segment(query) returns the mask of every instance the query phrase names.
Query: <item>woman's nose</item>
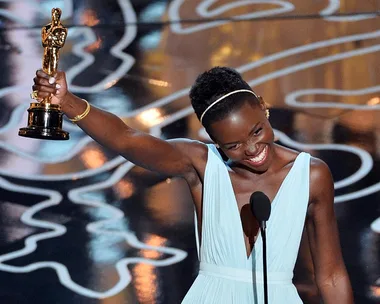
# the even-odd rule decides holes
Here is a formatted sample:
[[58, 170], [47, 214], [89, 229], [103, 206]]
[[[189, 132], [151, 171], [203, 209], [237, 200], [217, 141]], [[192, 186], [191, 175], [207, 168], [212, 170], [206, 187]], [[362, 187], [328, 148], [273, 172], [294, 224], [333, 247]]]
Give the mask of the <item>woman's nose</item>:
[[251, 156], [256, 155], [256, 154], [258, 150], [258, 148], [255, 142], [249, 141], [248, 143], [247, 141], [246, 149], [245, 151], [246, 155]]

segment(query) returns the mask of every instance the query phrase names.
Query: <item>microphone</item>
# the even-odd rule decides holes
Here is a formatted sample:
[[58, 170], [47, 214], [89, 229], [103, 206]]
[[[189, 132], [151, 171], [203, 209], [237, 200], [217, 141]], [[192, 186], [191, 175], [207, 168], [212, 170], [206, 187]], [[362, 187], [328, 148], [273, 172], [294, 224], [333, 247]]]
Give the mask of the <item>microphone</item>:
[[251, 210], [253, 214], [259, 222], [260, 228], [266, 228], [266, 222], [269, 218], [271, 210], [271, 204], [269, 199], [264, 193], [260, 191], [253, 192], [250, 198], [250, 204]]
[[263, 242], [263, 259], [264, 281], [264, 304], [268, 304], [268, 299], [267, 276], [267, 269], [266, 246], [266, 222], [269, 218], [271, 210], [271, 204], [269, 199], [263, 192], [257, 191], [251, 194], [250, 203], [251, 211], [258, 221], [260, 226], [261, 234]]

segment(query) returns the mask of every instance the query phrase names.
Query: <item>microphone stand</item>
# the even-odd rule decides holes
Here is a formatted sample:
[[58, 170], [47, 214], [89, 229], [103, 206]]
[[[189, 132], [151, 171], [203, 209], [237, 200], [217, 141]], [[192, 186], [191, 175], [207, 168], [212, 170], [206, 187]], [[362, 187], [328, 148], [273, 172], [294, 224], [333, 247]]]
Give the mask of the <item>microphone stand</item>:
[[261, 234], [263, 243], [263, 264], [264, 288], [264, 303], [267, 304], [268, 304], [268, 295], [267, 276], [267, 260], [266, 255], [267, 257], [266, 250], [266, 221], [262, 221], [260, 225]]

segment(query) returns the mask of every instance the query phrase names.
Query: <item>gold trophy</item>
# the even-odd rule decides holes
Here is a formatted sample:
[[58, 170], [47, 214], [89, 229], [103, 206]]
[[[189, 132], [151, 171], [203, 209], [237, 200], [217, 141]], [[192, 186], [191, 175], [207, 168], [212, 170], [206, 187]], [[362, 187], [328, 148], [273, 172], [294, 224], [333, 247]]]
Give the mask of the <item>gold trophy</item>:
[[[32, 138], [56, 140], [65, 140], [69, 139], [69, 133], [63, 130], [62, 131], [63, 114], [60, 105], [50, 104], [51, 98], [50, 96], [38, 103], [31, 103], [28, 112], [28, 127], [19, 129], [19, 135], [22, 136]], [[63, 27], [60, 20], [61, 14], [61, 10], [58, 8], [52, 8], [52, 21], [42, 28], [42, 44], [44, 48], [43, 62], [42, 63], [44, 72], [51, 76], [55, 75], [58, 68], [59, 54], [59, 50], [64, 46], [67, 35], [67, 28]], [[36, 91], [31, 94], [31, 98], [35, 99], [37, 98]]]

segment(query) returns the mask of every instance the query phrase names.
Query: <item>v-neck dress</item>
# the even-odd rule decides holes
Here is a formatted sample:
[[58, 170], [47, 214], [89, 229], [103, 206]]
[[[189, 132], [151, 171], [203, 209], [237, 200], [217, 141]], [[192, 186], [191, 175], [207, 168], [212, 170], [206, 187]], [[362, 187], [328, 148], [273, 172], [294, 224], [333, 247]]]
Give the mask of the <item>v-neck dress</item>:
[[[227, 167], [214, 145], [208, 145], [208, 158], [205, 171], [203, 195], [201, 243], [199, 247], [197, 223], [195, 223], [198, 253], [200, 264], [199, 274], [182, 302], [184, 304], [241, 304], [264, 303], [263, 282], [262, 240], [260, 233], [250, 255], [247, 259], [244, 237], [238, 206]], [[302, 152], [297, 157], [292, 167], [283, 181], [272, 203], [271, 214], [266, 228], [267, 243], [268, 299], [271, 304], [289, 303], [297, 304], [302, 302], [292, 281], [294, 268], [298, 253], [304, 225], [309, 196], [309, 186], [310, 154]]]

